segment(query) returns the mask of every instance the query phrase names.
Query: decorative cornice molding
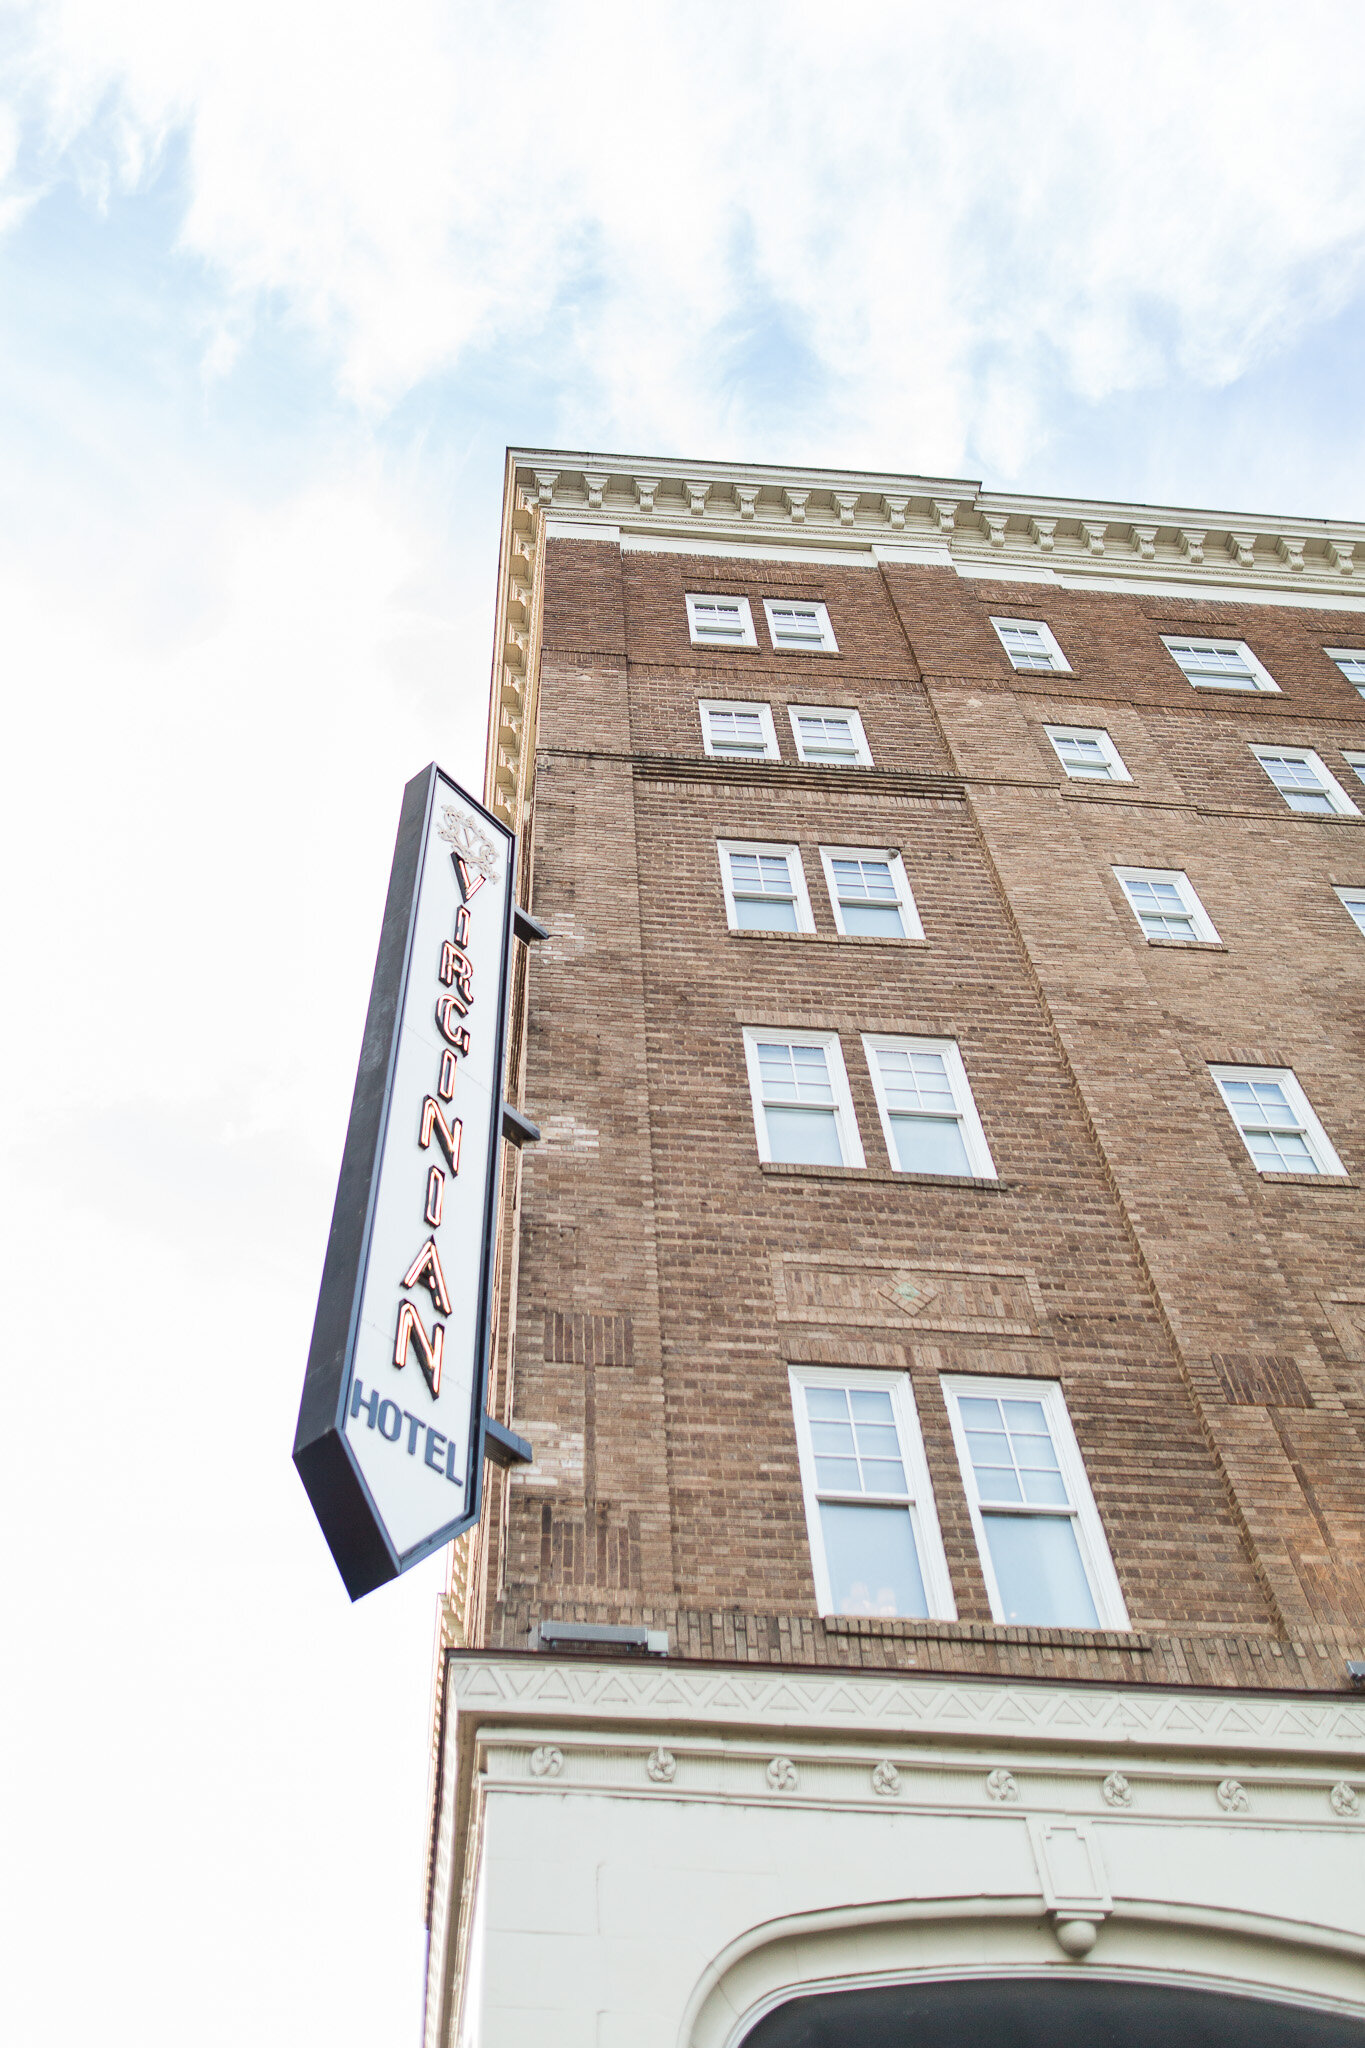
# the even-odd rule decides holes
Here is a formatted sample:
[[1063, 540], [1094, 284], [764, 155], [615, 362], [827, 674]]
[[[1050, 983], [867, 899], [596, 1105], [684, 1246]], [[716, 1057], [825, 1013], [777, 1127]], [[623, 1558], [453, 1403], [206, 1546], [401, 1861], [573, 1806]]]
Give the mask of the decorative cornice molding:
[[1365, 523], [1300, 519], [987, 492], [978, 481], [839, 471], [798, 471], [769, 465], [670, 462], [615, 456], [512, 449], [509, 453], [509, 484], [530, 490], [534, 502], [562, 518], [603, 524], [642, 541], [650, 534], [743, 539], [752, 546], [760, 531], [788, 537], [796, 526], [814, 543], [863, 555], [891, 532], [950, 546], [954, 559], [996, 556], [1020, 565], [1047, 554], [1062, 573], [1150, 579], [1149, 563], [1191, 589], [1225, 584], [1229, 560], [1261, 590], [1291, 586], [1299, 603], [1306, 585], [1333, 592], [1354, 569], [1354, 551], [1365, 539]]
[[509, 449], [486, 783], [488, 802], [515, 828], [520, 823], [530, 766], [524, 742], [535, 729], [533, 698], [538, 681], [538, 589], [547, 517], [575, 536], [634, 549], [653, 548], [748, 558], [809, 559], [812, 564], [902, 562], [954, 568], [961, 575], [1160, 594], [1178, 603], [1182, 595], [1348, 609], [1357, 548], [1365, 544], [1365, 524], [1211, 512], [986, 492], [977, 481], [743, 464], [667, 461], [598, 454]]
[[971, 1747], [1054, 1748], [1168, 1758], [1213, 1752], [1245, 1769], [1253, 1763], [1329, 1762], [1359, 1777], [1365, 1767], [1365, 1702], [1288, 1694], [1234, 1695], [1173, 1688], [949, 1678], [936, 1674], [795, 1670], [555, 1659], [542, 1654], [476, 1653], [453, 1654], [449, 1677], [459, 1715], [480, 1722], [533, 1720], [563, 1729], [611, 1726], [668, 1727], [679, 1740], [684, 1730], [779, 1735], [784, 1743], [833, 1736], [855, 1741], [880, 1742], [892, 1733], [909, 1742]]

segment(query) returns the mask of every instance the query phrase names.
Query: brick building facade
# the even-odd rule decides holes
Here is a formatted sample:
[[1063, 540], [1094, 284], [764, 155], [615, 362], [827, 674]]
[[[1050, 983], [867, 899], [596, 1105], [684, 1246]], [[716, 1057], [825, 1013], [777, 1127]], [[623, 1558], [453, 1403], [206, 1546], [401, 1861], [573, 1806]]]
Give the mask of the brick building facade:
[[508, 1088], [543, 1138], [508, 1165], [492, 1409], [534, 1444], [533, 1465], [491, 1478], [483, 1526], [457, 1550], [438, 1663], [427, 2035], [431, 2048], [938, 2039], [1148, 2039], [1200, 2025], [1209, 2039], [1365, 2040], [1365, 1713], [1347, 1667], [1365, 1654], [1365, 1089], [1365, 547], [1365, 528], [991, 495], [972, 483], [513, 452], [509, 455], [486, 797], [521, 835], [521, 896], [550, 937], [517, 959]]

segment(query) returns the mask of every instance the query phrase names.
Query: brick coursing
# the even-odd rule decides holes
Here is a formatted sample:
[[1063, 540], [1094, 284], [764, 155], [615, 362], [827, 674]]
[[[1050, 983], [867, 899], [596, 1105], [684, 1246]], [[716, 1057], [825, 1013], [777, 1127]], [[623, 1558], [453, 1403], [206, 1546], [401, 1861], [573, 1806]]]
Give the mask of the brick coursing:
[[[1365, 707], [1321, 650], [1365, 641], [1365, 613], [1161, 599], [960, 578], [949, 569], [744, 563], [549, 541], [533, 810], [535, 912], [552, 933], [531, 964], [517, 1076], [547, 1142], [525, 1155], [506, 1220], [519, 1254], [500, 1329], [498, 1399], [538, 1450], [534, 1469], [493, 1485], [471, 1616], [487, 1643], [522, 1647], [542, 1616], [666, 1626], [679, 1657], [1330, 1690], [1365, 1643], [1365, 1369], [1347, 1350], [1365, 1197], [1365, 946], [1331, 885], [1365, 885], [1365, 823], [1296, 818], [1249, 755], [1249, 739], [1313, 745], [1348, 787], [1342, 747], [1365, 746]], [[786, 1371], [805, 1362], [906, 1372], [915, 1393], [960, 1622], [821, 1621], [816, 1610]], [[939, 1384], [947, 1372], [1060, 1379], [1134, 1625], [1131, 1636], [993, 1625]], [[1042, 1311], [1026, 1335], [803, 1319], [786, 1313], [774, 1268], [790, 1257], [1029, 1273]], [[742, 1024], [779, 1021], [839, 1031], [869, 1172], [839, 1175], [761, 1169], [744, 1066]], [[939, 1184], [892, 1174], [859, 1035], [870, 1029], [957, 1039], [1001, 1180]], [[1350, 1184], [1284, 1185], [1257, 1175], [1207, 1075], [1210, 1060], [1293, 1066], [1351, 1173]], [[923, 947], [839, 940], [819, 867], [822, 842], [898, 847], [926, 928]], [[781, 937], [729, 933], [715, 847], [722, 836], [799, 844], [817, 931]], [[1185, 869], [1219, 931], [1225, 951], [1149, 947], [1111, 874], [1114, 864]], [[1159, 642], [1162, 631], [1246, 637], [1281, 685], [1280, 697], [1195, 692]], [[786, 709], [795, 702], [857, 706], [877, 765], [873, 775], [799, 768]], [[783, 762], [732, 770], [702, 757], [697, 701], [717, 696], [770, 703]], [[1042, 727], [1056, 720], [1107, 727], [1135, 779], [1130, 786], [1067, 783]], [[838, 656], [775, 655], [766, 644], [763, 595], [822, 597], [840, 639]], [[682, 598], [687, 589], [749, 595], [761, 645], [754, 651], [691, 648]], [[990, 613], [1046, 619], [1071, 662], [1071, 676], [1014, 673], [989, 623]]]

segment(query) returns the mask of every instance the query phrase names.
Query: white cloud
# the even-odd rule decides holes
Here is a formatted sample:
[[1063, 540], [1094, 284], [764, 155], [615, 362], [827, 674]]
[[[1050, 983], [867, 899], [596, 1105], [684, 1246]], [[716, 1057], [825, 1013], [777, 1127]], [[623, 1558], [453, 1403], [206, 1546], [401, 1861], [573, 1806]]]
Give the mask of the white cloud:
[[1343, 303], [1360, 282], [1365, 196], [1356, 172], [1354, 79], [1365, 31], [1353, 6], [1316, 7], [1313, 33], [1278, 4], [947, 10], [861, 5], [834, 36], [826, 6], [451, 6], [396, 0], [382, 12], [319, 9], [313, 0], [242, 0], [232, 8], [53, 0], [36, 19], [30, 71], [53, 145], [105, 158], [111, 177], [142, 178], [172, 130], [188, 135], [189, 197], [182, 238], [239, 306], [266, 296], [333, 349], [344, 388], [372, 405], [389, 402], [469, 349], [535, 344], [556, 309], [546, 354], [568, 388], [564, 431], [649, 445], [713, 447], [718, 434], [745, 432], [746, 404], [726, 399], [715, 340], [761, 294], [788, 312], [832, 386], [821, 426], [803, 423], [804, 453], [955, 465], [987, 388], [992, 441], [1009, 469], [1026, 460], [1041, 428], [1022, 427], [1058, 379], [1089, 402], [1169, 372], [1224, 383]]
[[[8, 680], [5, 947], [27, 976], [3, 1013], [8, 1093], [0, 1187], [8, 1348], [43, 1380], [47, 1442], [7, 1424], [0, 1497], [34, 1558], [5, 1588], [35, 1652], [16, 1745], [29, 1765], [10, 1825], [30, 1975], [6, 1986], [11, 2037], [52, 2048], [134, 2010], [142, 2040], [223, 2042], [380, 2041], [415, 1995], [431, 1572], [349, 1612], [286, 1458], [402, 781], [433, 755], [477, 786], [482, 749], [501, 441], [541, 427], [573, 445], [959, 470], [969, 450], [1024, 480], [1059, 418], [1139, 385], [1231, 380], [1335, 313], [1359, 285], [1365, 198], [1357, 167], [1358, 10], [1275, 6], [954, 8], [777, 4], [324, 7], [319, 0], [45, 0], [9, 16], [13, 61], [0, 108], [0, 228], [13, 255], [53, 223], [53, 248], [9, 267], [0, 376], [0, 667]], [[79, 1909], [83, 1972], [68, 1986], [70, 1925], [43, 1902], [69, 1893], [73, 1866], [96, 1903]], [[457, 402], [430, 380], [465, 369]], [[171, 1337], [148, 1314], [170, 1295]]]

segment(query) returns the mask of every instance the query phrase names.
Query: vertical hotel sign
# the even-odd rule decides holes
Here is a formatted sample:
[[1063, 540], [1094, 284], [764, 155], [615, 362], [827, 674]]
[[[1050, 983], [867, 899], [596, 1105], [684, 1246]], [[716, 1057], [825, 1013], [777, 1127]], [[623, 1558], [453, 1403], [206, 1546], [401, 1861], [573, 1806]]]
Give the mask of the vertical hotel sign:
[[472, 1525], [479, 1513], [502, 1101], [515, 842], [507, 828], [433, 764], [406, 786], [379, 949], [292, 1455], [352, 1599], [401, 1573]]

